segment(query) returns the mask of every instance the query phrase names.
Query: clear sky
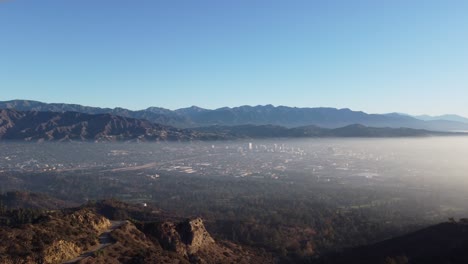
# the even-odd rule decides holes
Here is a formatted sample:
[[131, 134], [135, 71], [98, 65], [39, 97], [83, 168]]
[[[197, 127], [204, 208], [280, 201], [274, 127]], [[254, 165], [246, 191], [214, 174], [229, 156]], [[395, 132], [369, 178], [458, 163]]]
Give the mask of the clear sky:
[[268, 104], [304, 107], [326, 106], [359, 110], [374, 113], [396, 112], [437, 114], [454, 113], [468, 116], [468, 1], [432, 0], [167, 0], [0, 0], [0, 100], [27, 99], [49, 102], [61, 102], [108, 107], [118, 106], [135, 109], [157, 106], [172, 109], [194, 105], [209, 108], [230, 106]]

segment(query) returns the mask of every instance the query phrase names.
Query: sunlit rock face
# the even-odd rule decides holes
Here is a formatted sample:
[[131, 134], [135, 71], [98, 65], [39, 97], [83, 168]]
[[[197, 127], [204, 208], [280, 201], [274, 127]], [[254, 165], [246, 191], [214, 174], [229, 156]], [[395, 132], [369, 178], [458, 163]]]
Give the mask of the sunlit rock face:
[[197, 218], [195, 219], [186, 221], [181, 223], [177, 226], [177, 230], [183, 243], [186, 245], [186, 249], [188, 254], [196, 254], [199, 250], [214, 244], [214, 240], [207, 231], [205, 227], [201, 218]]
[[168, 250], [174, 251], [185, 256], [196, 254], [200, 250], [214, 244], [215, 242], [206, 229], [201, 218], [195, 218], [197, 219], [187, 220], [178, 224], [175, 224], [171, 222], [165, 222], [161, 224], [157, 228], [158, 239], [162, 247]]

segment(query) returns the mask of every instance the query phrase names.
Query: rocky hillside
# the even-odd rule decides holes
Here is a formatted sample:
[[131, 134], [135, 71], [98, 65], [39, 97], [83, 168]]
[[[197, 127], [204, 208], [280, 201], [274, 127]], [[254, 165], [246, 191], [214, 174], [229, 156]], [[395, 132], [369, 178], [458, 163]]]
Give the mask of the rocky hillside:
[[[128, 204], [114, 200], [108, 200], [97, 202], [91, 202], [78, 208], [47, 211], [29, 216], [24, 214], [28, 211], [18, 210], [10, 223], [0, 222], [0, 263], [10, 264], [57, 263], [103, 264], [114, 263], [210, 263], [276, 263], [281, 260], [290, 263], [291, 259], [280, 258], [260, 248], [252, 248], [215, 238], [206, 230], [204, 220], [199, 218], [182, 219], [168, 215], [150, 206], [143, 206], [136, 204]], [[293, 262], [323, 264], [327, 263], [392, 264], [446, 263], [455, 264], [468, 263], [468, 218], [457, 221], [453, 220], [398, 237], [370, 245], [347, 249], [340, 252], [322, 255], [306, 254], [295, 257]], [[10, 213], [0, 207], [0, 220]]]
[[272, 263], [273, 259], [266, 254], [260, 255], [254, 251], [246, 249], [232, 243], [219, 241], [215, 241], [205, 229], [203, 222], [200, 218], [186, 220], [178, 223], [168, 221], [164, 222], [142, 223], [135, 224], [128, 222], [111, 233], [115, 243], [98, 253], [88, 257], [77, 263], [180, 263]]
[[178, 129], [171, 127], [155, 124], [145, 120], [129, 118], [107, 114], [99, 114], [93, 115], [74, 112], [66, 112], [62, 113], [54, 112], [21, 112], [14, 110], [0, 110], [0, 139], [35, 141], [83, 141], [87, 140], [96, 141], [138, 140], [145, 141], [178, 141], [202, 139], [211, 139], [211, 136], [188, 130]]
[[[36, 216], [27, 223], [0, 223], [0, 263], [10, 264], [17, 263], [29, 264], [38, 263], [166, 263], [272, 263], [273, 259], [269, 254], [257, 252], [226, 241], [217, 241], [208, 233], [201, 218], [181, 220], [164, 216], [155, 210], [135, 205], [131, 205], [112, 200], [86, 204], [80, 208], [55, 211], [45, 211], [41, 214]], [[132, 221], [112, 221], [98, 212], [112, 214], [120, 210], [125, 212], [126, 218], [132, 218]], [[150, 213], [156, 221], [140, 221], [133, 218], [140, 216], [147, 219], [151, 218]], [[122, 218], [122, 213], [115, 217]]]
[[98, 215], [87, 209], [81, 209], [70, 213], [60, 212], [49, 212], [36, 219], [31, 224], [26, 224], [0, 227], [0, 259], [0, 263], [10, 264], [19, 263], [29, 264], [30, 263], [59, 263], [77, 256], [82, 252], [92, 247], [98, 243], [98, 235], [110, 227], [110, 222], [107, 218]]
[[14, 109], [20, 111], [54, 112], [76, 112], [88, 114], [108, 114], [131, 118], [148, 120], [152, 122], [171, 126], [184, 127], [191, 122], [184, 116], [180, 115], [173, 111], [167, 109], [156, 107], [150, 107], [144, 110], [134, 111], [122, 108], [105, 108], [85, 106], [76, 104], [54, 103], [49, 104], [41, 102], [29, 100], [14, 100], [8, 101], [0, 102], [0, 109]]

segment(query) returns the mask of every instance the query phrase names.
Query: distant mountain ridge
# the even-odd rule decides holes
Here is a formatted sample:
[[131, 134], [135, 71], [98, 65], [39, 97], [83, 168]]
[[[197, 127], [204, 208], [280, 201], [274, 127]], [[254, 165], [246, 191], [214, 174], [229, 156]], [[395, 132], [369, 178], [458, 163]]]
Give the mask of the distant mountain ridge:
[[313, 126], [290, 128], [272, 125], [215, 126], [188, 129], [183, 129], [152, 123], [146, 120], [129, 118], [107, 114], [87, 114], [75, 112], [45, 112], [29, 111], [23, 112], [15, 110], [5, 109], [0, 111], [0, 140], [45, 141], [168, 141], [190, 141], [258, 138], [299, 138], [322, 137], [407, 137], [453, 135], [457, 135], [462, 133], [436, 132], [425, 130], [402, 128], [374, 128], [356, 124], [334, 129], [324, 128]]
[[369, 114], [359, 111], [353, 111], [349, 109], [323, 108], [303, 108], [267, 105], [263, 106], [243, 106], [231, 108], [227, 107], [211, 110], [194, 106], [176, 110], [172, 110], [156, 107], [152, 107], [142, 110], [134, 111], [122, 108], [104, 108], [83, 106], [74, 104], [50, 104], [34, 101], [24, 100], [0, 101], [0, 109], [13, 109], [21, 111], [78, 112], [88, 114], [110, 114], [129, 118], [144, 119], [154, 123], [181, 128], [188, 128], [214, 126], [264, 125], [276, 125], [290, 128], [308, 126], [313, 125], [326, 128], [337, 128], [355, 124], [359, 124], [370, 127], [410, 128], [437, 131], [468, 131], [468, 123], [449, 120], [430, 120], [426, 121], [400, 114]]
[[[397, 115], [368, 114], [361, 111], [353, 111], [349, 109], [323, 108], [303, 108], [280, 106], [264, 105], [266, 106], [243, 106], [231, 108], [226, 107], [213, 110], [209, 110], [196, 108], [189, 108], [183, 109], [183, 113], [188, 119], [198, 126], [211, 126], [215, 125], [224, 126], [251, 125], [277, 125], [291, 128], [314, 125], [325, 128], [338, 128], [355, 124], [359, 124], [370, 127], [380, 127], [401, 128], [401, 127], [439, 131], [468, 130], [468, 124], [453, 121], [441, 120], [424, 121], [409, 116]], [[177, 109], [176, 112], [182, 113]]]
[[463, 116], [451, 114], [447, 114], [447, 115], [436, 116], [424, 115], [412, 116], [414, 117], [421, 120], [427, 121], [440, 120], [444, 120], [457, 122], [468, 123], [468, 118], [463, 117]]
[[456, 135], [456, 133], [438, 132], [417, 129], [401, 128], [380, 128], [368, 127], [358, 124], [354, 124], [339, 128], [329, 129], [331, 128], [323, 128], [315, 126], [310, 126], [289, 128], [271, 125], [261, 125], [257, 126], [253, 125], [229, 126], [215, 126], [199, 128], [194, 128], [194, 130], [203, 133], [207, 133], [230, 139], [245, 138], [297, 138], [328, 137], [366, 137], [370, 138], [381, 137], [418, 137], [431, 136]]

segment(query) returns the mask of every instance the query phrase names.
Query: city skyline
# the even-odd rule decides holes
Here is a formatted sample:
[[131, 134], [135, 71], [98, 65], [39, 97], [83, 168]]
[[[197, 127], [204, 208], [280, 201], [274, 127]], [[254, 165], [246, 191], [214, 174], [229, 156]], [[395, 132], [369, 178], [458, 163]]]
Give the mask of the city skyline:
[[17, 99], [35, 100], [50, 103], [70, 103], [111, 108], [120, 107], [136, 110], [153, 106], [175, 109], [194, 105], [209, 109], [247, 105], [282, 105], [294, 107], [323, 107], [346, 108], [372, 113], [402, 112], [415, 115], [424, 114], [434, 115], [453, 114], [468, 116], [467, 98], [468, 42], [467, 16], [468, 3], [461, 1], [405, 1], [379, 2], [362, 0], [352, 1], [219, 1], [207, 0], [194, 2], [174, 1], [100, 1], [17, 0], [0, 2], [0, 33], [5, 41], [0, 42], [0, 76], [2, 91], [1, 101]]

